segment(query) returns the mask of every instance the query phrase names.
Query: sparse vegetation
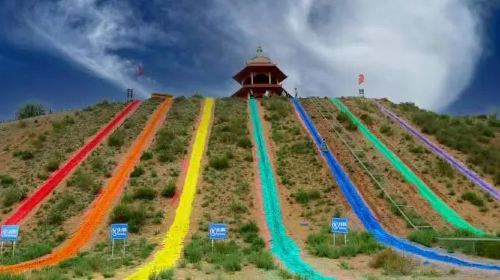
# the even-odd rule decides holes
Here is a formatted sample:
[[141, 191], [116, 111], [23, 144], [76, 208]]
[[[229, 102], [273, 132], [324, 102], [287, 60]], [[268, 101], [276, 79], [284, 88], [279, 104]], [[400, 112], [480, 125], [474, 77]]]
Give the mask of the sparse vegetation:
[[169, 183], [162, 189], [161, 194], [163, 196], [168, 198], [172, 198], [175, 194], [176, 190], [176, 186], [174, 181], [169, 181]]
[[495, 116], [474, 117], [468, 116], [456, 116], [442, 115], [429, 111], [422, 110], [411, 103], [402, 103], [397, 106], [411, 121], [421, 128], [424, 133], [434, 135], [440, 143], [449, 147], [465, 153], [468, 157], [468, 162], [475, 165], [479, 166], [485, 173], [490, 174], [496, 179], [496, 184], [500, 184], [500, 146], [489, 144], [498, 132], [498, 121]]
[[462, 199], [467, 201], [474, 205], [479, 207], [483, 207], [485, 204], [484, 200], [475, 193], [473, 192], [465, 192], [461, 197]]
[[383, 269], [384, 273], [388, 275], [409, 275], [413, 271], [416, 266], [416, 262], [409, 258], [404, 256], [400, 255], [391, 249], [384, 249], [371, 259], [370, 266], [374, 268], [379, 268]]
[[17, 119], [22, 119], [34, 117], [43, 115], [47, 112], [46, 111], [45, 107], [41, 104], [37, 103], [26, 103], [19, 108], [16, 114]]
[[[445, 240], [439, 240], [436, 238], [441, 237], [445, 238], [450, 237], [462, 237], [460, 238], [474, 237], [471, 233], [460, 230], [452, 231], [418, 230], [412, 232], [408, 237], [410, 240], [428, 247], [437, 246], [444, 248], [449, 252], [453, 252], [457, 250], [465, 254], [472, 255], [477, 255], [483, 257], [495, 259], [500, 259], [500, 242], [489, 241]], [[471, 243], [475, 241], [475, 244]]]
[[344, 246], [344, 240], [342, 236], [337, 235], [337, 241], [336, 239], [337, 246], [333, 247], [333, 236], [330, 231], [329, 227], [325, 226], [320, 230], [309, 235], [306, 242], [308, 251], [312, 254], [319, 257], [325, 257], [335, 259], [346, 256], [353, 257], [359, 254], [371, 254], [378, 251], [382, 248], [377, 242], [373, 236], [365, 232], [349, 232], [347, 239], [350, 241]]

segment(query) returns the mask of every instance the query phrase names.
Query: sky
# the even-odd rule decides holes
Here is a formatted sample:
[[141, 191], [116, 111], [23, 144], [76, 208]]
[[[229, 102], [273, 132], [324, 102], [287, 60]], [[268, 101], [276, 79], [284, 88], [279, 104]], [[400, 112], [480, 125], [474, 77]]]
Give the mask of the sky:
[[[80, 108], [102, 100], [125, 100], [127, 88], [133, 88], [138, 98], [145, 98], [152, 92], [170, 92], [180, 95], [200, 94], [214, 96], [230, 96], [239, 86], [231, 79], [255, 53], [257, 46], [262, 46], [265, 53], [289, 76], [283, 85], [290, 91], [297, 87], [300, 96], [347, 96], [357, 94], [356, 76], [362, 72], [366, 75], [365, 94], [369, 97], [387, 97], [394, 102], [413, 102], [424, 108], [453, 114], [490, 113], [500, 110], [500, 94], [497, 88], [500, 82], [500, 0], [391, 0], [383, 1], [361, 0], [231, 0], [208, 0], [184, 1], [162, 0], [139, 1], [129, 0], [0, 0], [0, 120], [13, 119], [18, 107], [27, 102], [39, 102], [54, 111]], [[144, 74], [138, 78], [136, 71], [138, 63], [143, 66]]]

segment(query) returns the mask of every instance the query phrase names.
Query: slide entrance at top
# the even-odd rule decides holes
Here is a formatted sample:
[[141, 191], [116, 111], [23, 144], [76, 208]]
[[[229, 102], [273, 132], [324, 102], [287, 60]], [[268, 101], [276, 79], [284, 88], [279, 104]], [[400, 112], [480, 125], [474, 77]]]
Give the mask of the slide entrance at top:
[[346, 199], [357, 216], [361, 221], [368, 232], [369, 232], [382, 244], [400, 251], [435, 261], [443, 262], [459, 266], [500, 271], [500, 265], [470, 261], [438, 252], [432, 249], [426, 248], [393, 235], [384, 229], [366, 204], [354, 185], [337, 160], [333, 155], [329, 149], [322, 149], [322, 138], [308, 115], [300, 103], [296, 98], [291, 100], [298, 114], [306, 126], [309, 133], [322, 156], [326, 161], [328, 166]]
[[369, 140], [376, 148], [391, 164], [395, 168], [397, 169], [406, 180], [417, 188], [419, 193], [425, 200], [429, 202], [433, 209], [439, 214], [448, 222], [455, 227], [459, 229], [465, 230], [479, 236], [484, 236], [485, 232], [469, 223], [437, 196], [423, 180], [419, 177], [393, 152], [384, 144], [337, 98], [331, 98], [331, 100], [337, 107], [340, 111], [344, 112], [357, 127], [367, 140]]
[[271, 250], [274, 256], [290, 271], [308, 279], [331, 279], [322, 275], [302, 259], [300, 255], [301, 251], [295, 242], [291, 239], [287, 233], [283, 223], [276, 183], [273, 173], [272, 165], [267, 152], [266, 143], [260, 118], [258, 105], [256, 99], [249, 99], [249, 107], [254, 139], [256, 144], [259, 173], [262, 191], [262, 199], [266, 223], [271, 236]]
[[432, 151], [438, 156], [450, 164], [454, 168], [466, 177], [477, 186], [478, 186], [497, 200], [500, 201], [500, 191], [486, 181], [482, 178], [476, 173], [461, 162], [435, 144], [429, 139], [421, 133], [415, 128], [384, 106], [378, 102], [375, 102], [381, 112], [403, 128], [424, 144], [428, 148]]

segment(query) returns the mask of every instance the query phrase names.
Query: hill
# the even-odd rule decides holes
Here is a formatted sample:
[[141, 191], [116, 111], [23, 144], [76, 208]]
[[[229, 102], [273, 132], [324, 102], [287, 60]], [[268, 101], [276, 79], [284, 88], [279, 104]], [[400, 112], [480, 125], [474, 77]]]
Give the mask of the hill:
[[[470, 241], [470, 237], [500, 238], [500, 203], [494, 196], [500, 188], [500, 124], [494, 116], [448, 116], [422, 110], [410, 103], [394, 104], [388, 100], [307, 98], [293, 100], [277, 97], [260, 99], [256, 102], [238, 98], [217, 98], [212, 109], [208, 98], [196, 97], [175, 97], [170, 107], [166, 107], [157, 128], [151, 126], [166, 101], [151, 99], [144, 101], [111, 130], [21, 221], [21, 233], [15, 256], [7, 245], [0, 262], [0, 279], [127, 279], [142, 279], [137, 272], [154, 262], [155, 266], [148, 279], [287, 279], [302, 277], [321, 278], [327, 276], [343, 278], [429, 277], [483, 279], [494, 277], [498, 272], [500, 241]], [[2, 223], [36, 193], [37, 189], [68, 165], [74, 155], [125, 108], [127, 104], [103, 102], [78, 111], [55, 114], [0, 125], [0, 216]], [[119, 178], [126, 179], [103, 213], [105, 221], [96, 225], [88, 242], [74, 243], [71, 238], [84, 227], [85, 217], [98, 208], [110, 185]], [[413, 133], [385, 113], [380, 104], [402, 119], [455, 160], [463, 163], [494, 189], [488, 192], [450, 161], [445, 160]], [[74, 244], [77, 254], [40, 270], [32, 270], [30, 264], [59, 253], [68, 244]], [[122, 256], [122, 242], [117, 242], [111, 259], [110, 223], [128, 223], [130, 234]], [[346, 240], [340, 235], [333, 241], [329, 229], [331, 216], [348, 217], [350, 230]], [[228, 224], [229, 240], [212, 243], [208, 238], [208, 225], [215, 222]], [[151, 137], [142, 144], [140, 158], [126, 174], [120, 171], [146, 131]], [[175, 238], [185, 230], [187, 237]], [[442, 238], [465, 238], [450, 241]], [[169, 259], [156, 260], [164, 255]]]

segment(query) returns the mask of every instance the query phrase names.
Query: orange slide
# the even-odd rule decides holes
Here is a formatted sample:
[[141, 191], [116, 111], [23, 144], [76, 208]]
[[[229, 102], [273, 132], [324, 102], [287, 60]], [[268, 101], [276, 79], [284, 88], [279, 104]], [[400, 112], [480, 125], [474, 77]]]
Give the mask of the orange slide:
[[28, 270], [39, 269], [57, 264], [72, 257], [76, 256], [80, 249], [87, 244], [102, 225], [108, 216], [114, 204], [115, 204], [124, 188], [131, 172], [140, 158], [142, 153], [149, 145], [156, 132], [164, 120], [167, 113], [172, 105], [172, 98], [167, 98], [153, 114], [143, 130], [131, 147], [125, 158], [123, 159], [115, 170], [112, 177], [108, 182], [83, 219], [79, 227], [69, 240], [50, 254], [36, 259], [12, 265], [0, 266], [0, 273], [5, 272], [9, 272], [20, 273]]

